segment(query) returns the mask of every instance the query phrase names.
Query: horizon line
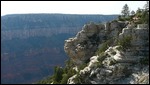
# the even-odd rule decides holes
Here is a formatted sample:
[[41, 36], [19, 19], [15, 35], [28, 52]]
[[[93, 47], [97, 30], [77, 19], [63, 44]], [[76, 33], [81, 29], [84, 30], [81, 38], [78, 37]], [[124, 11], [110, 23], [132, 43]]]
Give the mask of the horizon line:
[[62, 14], [66, 15], [64, 14], [69, 15], [121, 15], [119, 14], [82, 14], [70, 13], [15, 13], [11, 14], [5, 14], [0, 16], [3, 17], [1, 16], [14, 15], [21, 15], [34, 14]]

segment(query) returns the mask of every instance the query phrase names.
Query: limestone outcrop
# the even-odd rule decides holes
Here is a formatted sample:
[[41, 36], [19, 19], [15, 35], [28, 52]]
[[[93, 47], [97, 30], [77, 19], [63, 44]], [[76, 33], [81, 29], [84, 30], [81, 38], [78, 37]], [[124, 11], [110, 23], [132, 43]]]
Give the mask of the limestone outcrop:
[[[76, 66], [78, 67], [84, 63], [88, 64], [82, 69], [78, 69], [76, 74], [68, 79], [68, 84], [75, 84], [79, 83], [84, 84], [149, 84], [149, 26], [144, 24], [137, 25], [137, 27], [135, 26], [130, 26], [128, 23], [124, 22], [109, 22], [105, 24], [99, 24], [91, 23], [83, 26], [82, 30], [73, 38], [71, 38], [65, 41], [65, 45], [64, 47], [65, 51]], [[111, 40], [110, 44], [106, 44], [106, 46], [102, 46], [109, 40]], [[102, 50], [104, 51], [97, 51], [102, 48], [105, 47], [106, 48]]]
[[94, 55], [96, 50], [97, 50], [99, 44], [104, 42], [105, 41], [109, 38], [111, 38], [116, 36], [118, 36], [113, 34], [118, 34], [122, 28], [124, 28], [126, 23], [118, 22], [113, 22], [109, 23], [111, 22], [104, 24], [99, 24], [91, 23], [84, 25], [81, 31], [77, 33], [77, 35], [73, 38], [69, 38], [71, 39], [65, 40], [65, 42], [64, 49], [67, 54], [74, 62], [74, 63], [79, 65], [83, 63], [83, 62], [87, 60], [92, 56]]

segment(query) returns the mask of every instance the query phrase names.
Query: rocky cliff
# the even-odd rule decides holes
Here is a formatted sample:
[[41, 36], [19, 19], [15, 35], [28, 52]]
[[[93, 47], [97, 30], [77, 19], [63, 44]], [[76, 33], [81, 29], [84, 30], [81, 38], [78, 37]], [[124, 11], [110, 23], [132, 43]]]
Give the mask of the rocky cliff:
[[[64, 50], [72, 61], [73, 61], [75, 70], [77, 71], [77, 73], [68, 79], [67, 83], [70, 84], [79, 84], [77, 83], [84, 84], [148, 84], [149, 82], [149, 25], [144, 24], [132, 25], [127, 22], [111, 21], [113, 22], [109, 22], [101, 24], [91, 23], [84, 25], [81, 31], [77, 33], [77, 34], [74, 38], [70, 38], [67, 40], [65, 42]], [[84, 68], [80, 68], [84, 63]]]

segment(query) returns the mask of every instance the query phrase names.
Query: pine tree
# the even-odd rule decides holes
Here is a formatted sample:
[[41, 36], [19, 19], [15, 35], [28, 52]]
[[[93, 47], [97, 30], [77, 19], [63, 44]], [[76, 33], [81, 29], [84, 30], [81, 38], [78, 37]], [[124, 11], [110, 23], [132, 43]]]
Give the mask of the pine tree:
[[135, 11], [132, 10], [131, 13], [131, 15], [135, 15]]
[[123, 7], [123, 9], [121, 13], [122, 13], [123, 17], [128, 17], [130, 12], [129, 9], [128, 5], [126, 3]]
[[145, 3], [144, 8], [146, 11], [149, 11], [149, 1], [146, 1], [146, 5]]
[[55, 69], [54, 76], [54, 81], [57, 83], [59, 83], [61, 80], [63, 76], [62, 77], [63, 71], [64, 70], [60, 67], [57, 66], [53, 69]]

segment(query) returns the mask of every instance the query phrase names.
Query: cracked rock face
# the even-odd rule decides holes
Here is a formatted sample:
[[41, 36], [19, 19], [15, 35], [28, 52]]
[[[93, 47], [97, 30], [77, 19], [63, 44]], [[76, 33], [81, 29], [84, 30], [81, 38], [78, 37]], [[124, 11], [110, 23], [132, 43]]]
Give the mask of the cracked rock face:
[[65, 41], [64, 51], [65, 49], [65, 51], [68, 55], [74, 62], [74, 63], [79, 65], [82, 64], [83, 61], [85, 61], [91, 57], [95, 52], [97, 48], [97, 42], [93, 40], [95, 39], [92, 39], [96, 37], [98, 42], [99, 40], [99, 39], [98, 35], [99, 31], [103, 30], [104, 26], [104, 25], [99, 26], [102, 28], [98, 28], [98, 25], [93, 24], [95, 23], [91, 23], [89, 24], [88, 24], [84, 26], [83, 25], [82, 31], [78, 32], [78, 33], [75, 38], [70, 38], [70, 39]]
[[[77, 34], [75, 38], [71, 38], [67, 40], [66, 40], [64, 48], [69, 57], [73, 60], [76, 66], [78, 66], [82, 64], [87, 60], [89, 59], [89, 61], [87, 65], [84, 69], [78, 70], [79, 75], [78, 73], [68, 79], [68, 84], [75, 84], [79, 83], [86, 84], [92, 83], [90, 84], [148, 84], [149, 82], [149, 64], [147, 65], [141, 63], [145, 63], [140, 59], [144, 59], [149, 56], [149, 26], [143, 25], [138, 25], [137, 27], [133, 26], [128, 27], [124, 28], [125, 26], [126, 25], [121, 22], [112, 22], [110, 23], [106, 23], [105, 25], [101, 24], [97, 24], [91, 23], [84, 26], [81, 31]], [[131, 36], [130, 44], [132, 45], [124, 50], [119, 48], [123, 46], [117, 45], [113, 45], [109, 47], [105, 50], [103, 54], [98, 55], [94, 56], [95, 51], [102, 45], [99, 45], [110, 38], [115, 37], [116, 37], [120, 40], [121, 40], [127, 36]], [[74, 80], [77, 78], [83, 80], [79, 82], [78, 82]]]
[[[65, 42], [64, 49], [68, 56], [73, 60], [76, 65], [80, 65], [85, 61], [89, 59], [90, 57], [94, 55], [96, 50], [97, 50], [99, 43], [101, 43], [111, 36], [112, 37], [117, 35], [112, 35], [117, 32], [118, 33], [120, 29], [124, 27], [125, 26], [124, 23], [114, 22], [111, 23], [101, 24], [97, 24], [91, 23], [84, 25], [81, 31], [77, 33], [77, 35], [73, 38], [69, 38], [71, 39], [65, 40]], [[115, 29], [116, 28], [118, 29]], [[109, 33], [111, 34], [108, 34]]]

